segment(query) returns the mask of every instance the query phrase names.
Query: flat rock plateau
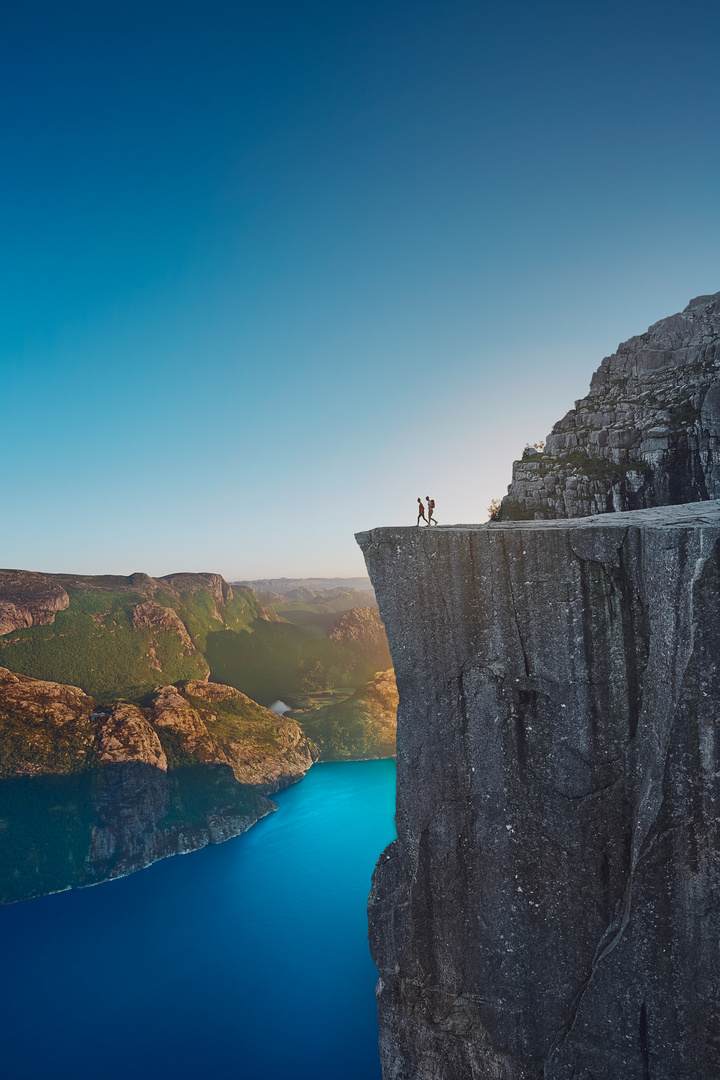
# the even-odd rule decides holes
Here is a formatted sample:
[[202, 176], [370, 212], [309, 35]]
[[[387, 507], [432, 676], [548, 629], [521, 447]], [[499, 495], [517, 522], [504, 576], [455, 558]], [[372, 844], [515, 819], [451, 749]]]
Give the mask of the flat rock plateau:
[[358, 534], [389, 639], [399, 694], [397, 741], [397, 839], [380, 858], [369, 902], [371, 950], [379, 969], [378, 1002], [383, 1080], [716, 1080], [720, 1074], [720, 813], [718, 716], [720, 712], [720, 478], [718, 471], [720, 294], [696, 298], [681, 315], [663, 321], [604, 361], [588, 396], [557, 425], [543, 454], [529, 453], [517, 467], [498, 522], [431, 528], [380, 528]]

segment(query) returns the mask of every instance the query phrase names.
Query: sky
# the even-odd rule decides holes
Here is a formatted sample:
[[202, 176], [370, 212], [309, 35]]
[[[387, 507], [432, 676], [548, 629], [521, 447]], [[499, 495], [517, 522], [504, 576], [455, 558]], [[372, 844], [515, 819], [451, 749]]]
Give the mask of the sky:
[[232, 579], [362, 574], [364, 567], [352, 533], [382, 525], [415, 524], [416, 497], [432, 495], [440, 524], [486, 521], [489, 501], [505, 493], [514, 460], [585, 394], [593, 370], [620, 342], [684, 307], [693, 296], [719, 291], [720, 7], [715, 0], [567, 2], [236, 0], [66, 0], [61, 4], [23, 0], [0, 13], [0, 416], [2, 437], [0, 565], [52, 572], [104, 573], [214, 571]]

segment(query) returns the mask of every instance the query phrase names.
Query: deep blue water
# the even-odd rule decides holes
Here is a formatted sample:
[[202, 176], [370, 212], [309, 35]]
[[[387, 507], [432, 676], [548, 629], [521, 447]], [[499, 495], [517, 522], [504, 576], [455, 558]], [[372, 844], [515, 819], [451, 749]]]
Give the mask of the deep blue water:
[[313, 768], [304, 780], [276, 796], [281, 809], [233, 841], [159, 863], [130, 877], [95, 887], [27, 901], [0, 909], [0, 1071], [5, 1080], [74, 1080], [240, 1078], [247, 1080], [380, 1080], [374, 989], [377, 974], [367, 949], [366, 904], [372, 870], [381, 850], [394, 838], [394, 761], [324, 764]]

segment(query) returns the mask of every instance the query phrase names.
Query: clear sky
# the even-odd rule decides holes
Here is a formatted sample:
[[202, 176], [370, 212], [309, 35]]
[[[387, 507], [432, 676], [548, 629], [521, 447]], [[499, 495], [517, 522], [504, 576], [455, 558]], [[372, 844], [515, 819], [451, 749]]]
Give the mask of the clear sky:
[[720, 159], [720, 4], [715, 0], [494, 1], [291, 0], [22, 0], [0, 15], [1, 184], [0, 215], [0, 387], [2, 443], [0, 565], [50, 571], [107, 572], [213, 570], [232, 578], [363, 573], [352, 532], [383, 524], [414, 523], [416, 496], [433, 495], [440, 523], [485, 521], [490, 498], [504, 494], [514, 459], [585, 393], [593, 369], [623, 340], [703, 293], [719, 291]]

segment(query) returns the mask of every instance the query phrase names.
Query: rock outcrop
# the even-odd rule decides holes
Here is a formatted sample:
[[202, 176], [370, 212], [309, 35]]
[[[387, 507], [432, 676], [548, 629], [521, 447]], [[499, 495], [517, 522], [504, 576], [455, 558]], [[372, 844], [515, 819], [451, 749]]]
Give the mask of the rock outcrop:
[[46, 575], [20, 570], [0, 570], [0, 636], [21, 628], [51, 624], [58, 612], [66, 609], [69, 605], [69, 596], [61, 584]]
[[276, 807], [267, 796], [300, 779], [313, 762], [313, 751], [297, 722], [264, 709], [233, 688], [200, 681], [157, 688], [141, 705], [124, 701], [102, 706], [79, 688], [27, 677], [0, 668], [0, 903], [126, 875], [163, 857], [185, 852], [238, 835]]
[[397, 839], [383, 855], [375, 874], [369, 909], [371, 946], [379, 971], [380, 1039], [384, 1080], [712, 1080], [720, 1074], [720, 860], [720, 745], [716, 734], [720, 705], [720, 501], [705, 502], [575, 520], [516, 522], [426, 530], [387, 528], [359, 534], [390, 642], [399, 689]]
[[233, 687], [204, 681], [192, 681], [177, 687], [172, 686], [159, 688], [150, 697], [150, 714], [155, 725], [172, 731], [178, 738], [178, 746], [204, 764], [224, 764], [229, 766], [238, 782], [259, 787], [266, 794], [271, 794], [302, 778], [313, 763], [312, 750], [297, 721], [264, 708]]
[[647, 332], [620, 345], [616, 353], [604, 359], [592, 379], [589, 393], [555, 425], [541, 453], [529, 446], [521, 460], [514, 463], [513, 480], [501, 508], [502, 520], [553, 519], [720, 498], [720, 293], [694, 298], [682, 312], [655, 323]]

